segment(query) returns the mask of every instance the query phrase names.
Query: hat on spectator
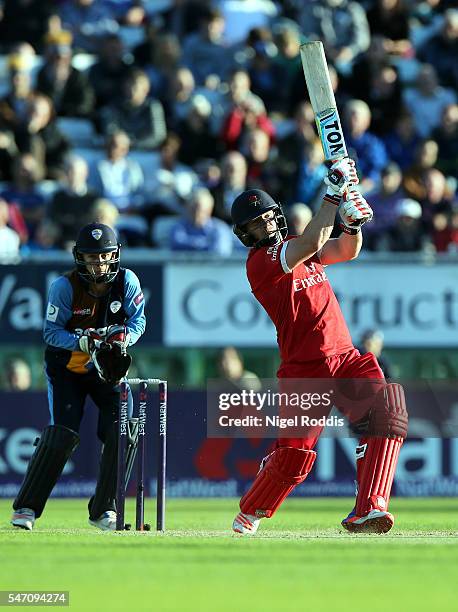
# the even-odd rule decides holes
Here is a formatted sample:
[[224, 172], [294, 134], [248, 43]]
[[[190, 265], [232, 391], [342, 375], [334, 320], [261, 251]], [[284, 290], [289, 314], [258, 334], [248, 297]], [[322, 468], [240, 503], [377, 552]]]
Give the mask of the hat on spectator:
[[17, 53], [13, 53], [8, 56], [8, 60], [7, 64], [9, 69], [14, 72], [21, 72], [26, 71], [30, 69], [30, 59], [21, 54]]
[[409, 217], [413, 219], [419, 219], [422, 214], [422, 209], [420, 204], [415, 199], [405, 198], [398, 201], [395, 207], [395, 210], [397, 217]]
[[45, 43], [48, 49], [54, 50], [60, 53], [64, 54], [72, 52], [72, 48], [73, 36], [71, 32], [67, 30], [59, 30], [59, 31], [48, 33], [45, 37]]

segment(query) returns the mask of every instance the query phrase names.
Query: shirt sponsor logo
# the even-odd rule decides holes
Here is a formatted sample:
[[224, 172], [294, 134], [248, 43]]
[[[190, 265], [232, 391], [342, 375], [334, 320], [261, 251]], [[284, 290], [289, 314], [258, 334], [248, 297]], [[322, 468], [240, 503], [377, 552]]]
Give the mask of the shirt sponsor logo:
[[144, 297], [143, 292], [140, 292], [134, 299], [134, 303], [137, 307], [144, 299]]
[[311, 287], [324, 282], [328, 280], [325, 272], [322, 271], [302, 279], [294, 279], [293, 283], [294, 291], [297, 292]]
[[89, 308], [81, 308], [73, 310], [73, 315], [76, 316], [83, 316], [90, 315], [92, 312], [93, 311]]
[[121, 302], [117, 301], [115, 301], [110, 304], [110, 309], [112, 313], [115, 313], [119, 311], [122, 305]]
[[59, 307], [56, 306], [51, 303], [48, 303], [46, 316], [46, 320], [52, 322], [56, 322], [59, 310]]
[[267, 250], [267, 254], [271, 256], [271, 260], [274, 261], [278, 260], [277, 259], [277, 255], [278, 249], [280, 245], [275, 245], [277, 246], [269, 247]]

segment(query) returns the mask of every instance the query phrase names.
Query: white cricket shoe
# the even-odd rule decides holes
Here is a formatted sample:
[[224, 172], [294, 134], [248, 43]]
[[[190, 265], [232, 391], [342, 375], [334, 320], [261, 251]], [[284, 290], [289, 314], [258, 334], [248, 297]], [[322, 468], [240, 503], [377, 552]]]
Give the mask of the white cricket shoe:
[[102, 514], [97, 520], [93, 520], [89, 518], [89, 524], [102, 530], [106, 530], [108, 531], [116, 529], [116, 512], [109, 510]]
[[253, 515], [242, 513], [244, 512], [239, 512], [235, 518], [233, 522], [232, 528], [234, 532], [244, 535], [254, 535], [256, 532], [260, 523], [260, 519]]
[[33, 529], [35, 521], [35, 513], [32, 509], [28, 508], [20, 508], [22, 509], [15, 510], [11, 518], [11, 522], [14, 527], [20, 528], [31, 531]]

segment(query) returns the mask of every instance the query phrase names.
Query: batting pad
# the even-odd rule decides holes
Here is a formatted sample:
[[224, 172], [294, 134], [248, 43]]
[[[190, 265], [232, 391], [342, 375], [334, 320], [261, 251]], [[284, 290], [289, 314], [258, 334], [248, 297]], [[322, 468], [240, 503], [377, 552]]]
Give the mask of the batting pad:
[[242, 498], [240, 502], [240, 508], [242, 512], [256, 516], [270, 518], [293, 489], [299, 484], [304, 481], [311, 469], [316, 458], [316, 451], [306, 450], [289, 447], [279, 447], [271, 454], [258, 474], [253, 484], [249, 490]]

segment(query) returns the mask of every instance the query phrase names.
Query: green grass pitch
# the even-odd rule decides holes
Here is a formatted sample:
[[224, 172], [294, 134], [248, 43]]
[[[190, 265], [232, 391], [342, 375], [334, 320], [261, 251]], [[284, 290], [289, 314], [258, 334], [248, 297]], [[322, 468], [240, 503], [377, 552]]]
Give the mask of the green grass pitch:
[[[458, 529], [458, 502], [454, 499], [394, 499], [391, 506], [397, 520], [394, 530], [384, 535], [350, 535], [339, 528], [339, 521], [350, 509], [352, 502], [346, 499], [289, 499], [273, 519], [262, 521], [259, 533], [253, 539], [231, 535], [230, 526], [237, 507], [236, 499], [172, 499], [167, 503], [167, 533], [101, 532], [87, 525], [86, 500], [50, 500], [43, 516], [32, 533], [9, 527], [11, 501], [1, 500], [0, 545], [0, 590], [70, 590], [70, 610], [179, 611], [280, 612], [284, 611], [401, 610], [455, 610], [457, 605]], [[134, 523], [134, 501], [129, 499], [125, 519]], [[147, 503], [147, 519], [153, 524], [153, 501]]]

